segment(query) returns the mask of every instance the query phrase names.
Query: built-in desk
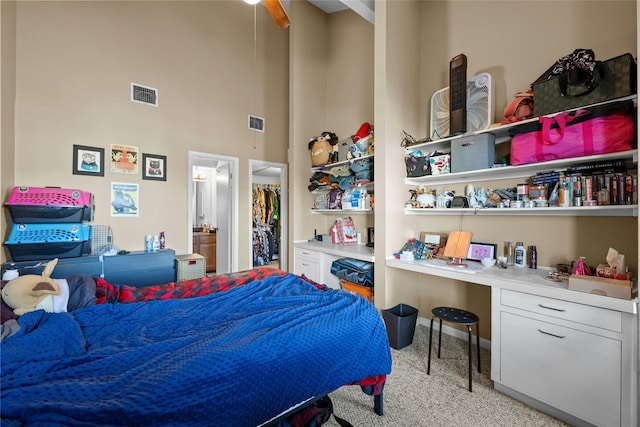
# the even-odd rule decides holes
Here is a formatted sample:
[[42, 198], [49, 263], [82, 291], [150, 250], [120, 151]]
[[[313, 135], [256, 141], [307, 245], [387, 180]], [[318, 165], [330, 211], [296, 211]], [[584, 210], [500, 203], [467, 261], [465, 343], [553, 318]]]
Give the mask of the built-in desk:
[[350, 244], [350, 245], [316, 241], [300, 241], [294, 243], [294, 273], [299, 275], [303, 274], [316, 282], [325, 284], [330, 287], [336, 289], [340, 289], [339, 279], [330, 272], [332, 262], [341, 258], [352, 258], [365, 261], [374, 262], [374, 254], [373, 249], [364, 245]]
[[544, 279], [551, 269], [545, 268], [532, 269], [512, 267], [505, 269], [476, 265], [468, 269], [433, 265], [430, 261], [403, 261], [391, 257], [386, 259], [385, 266], [492, 287], [491, 306], [491, 375], [495, 388], [541, 410], [575, 425], [638, 426], [638, 299], [628, 300], [585, 293], [566, 289], [566, 282], [555, 282]]

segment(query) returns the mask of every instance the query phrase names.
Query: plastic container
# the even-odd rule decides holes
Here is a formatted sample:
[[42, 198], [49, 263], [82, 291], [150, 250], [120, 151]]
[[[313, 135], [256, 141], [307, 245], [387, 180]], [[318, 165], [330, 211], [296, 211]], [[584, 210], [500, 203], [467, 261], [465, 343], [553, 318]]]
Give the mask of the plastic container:
[[412, 344], [418, 313], [418, 309], [406, 304], [399, 304], [394, 307], [383, 310], [382, 314], [384, 319], [390, 346], [395, 349], [399, 350], [407, 346]]
[[14, 224], [5, 244], [13, 261], [28, 261], [52, 258], [68, 258], [77, 257], [90, 254], [91, 248], [91, 226], [80, 224]]
[[514, 262], [515, 266], [520, 267], [525, 267], [526, 265], [526, 250], [523, 244], [523, 242], [517, 242], [515, 250]]
[[13, 222], [17, 224], [56, 223], [76, 223], [92, 220], [93, 210], [93, 197], [91, 193], [79, 190], [55, 188], [27, 187], [14, 187], [5, 205], [8, 209]]

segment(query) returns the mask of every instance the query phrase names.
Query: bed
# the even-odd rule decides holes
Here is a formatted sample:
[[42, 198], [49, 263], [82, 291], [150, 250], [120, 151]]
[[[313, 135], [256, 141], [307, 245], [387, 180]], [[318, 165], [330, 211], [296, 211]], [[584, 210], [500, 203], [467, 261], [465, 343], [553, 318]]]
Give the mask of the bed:
[[1, 407], [2, 425], [195, 425], [248, 426], [271, 425], [297, 408], [344, 385], [360, 385], [364, 392], [374, 396], [376, 412], [382, 414], [382, 392], [386, 376], [391, 370], [391, 356], [384, 324], [376, 308], [363, 298], [341, 291], [334, 291], [298, 276], [273, 269], [263, 270], [146, 288], [117, 287], [98, 279], [96, 303], [63, 313], [48, 313], [40, 310], [19, 316], [17, 332], [2, 341]]

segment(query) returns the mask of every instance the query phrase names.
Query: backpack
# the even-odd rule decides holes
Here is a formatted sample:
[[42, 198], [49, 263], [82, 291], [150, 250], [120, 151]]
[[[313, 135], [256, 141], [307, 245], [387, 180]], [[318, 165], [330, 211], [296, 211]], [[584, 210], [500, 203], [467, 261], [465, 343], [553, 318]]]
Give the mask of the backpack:
[[280, 421], [276, 427], [318, 427], [326, 423], [331, 417], [333, 415], [340, 426], [345, 427], [353, 427], [350, 423], [338, 417], [333, 414], [333, 405], [331, 399], [326, 395], [307, 405], [285, 419]]

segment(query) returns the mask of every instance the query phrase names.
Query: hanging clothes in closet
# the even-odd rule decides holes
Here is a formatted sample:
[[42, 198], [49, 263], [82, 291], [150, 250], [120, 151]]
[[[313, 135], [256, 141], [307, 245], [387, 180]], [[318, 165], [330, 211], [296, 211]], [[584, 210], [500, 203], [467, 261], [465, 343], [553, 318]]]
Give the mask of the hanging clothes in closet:
[[280, 186], [277, 184], [254, 184], [252, 192], [253, 243], [253, 266], [267, 265], [273, 262], [277, 257], [280, 238], [279, 227]]

